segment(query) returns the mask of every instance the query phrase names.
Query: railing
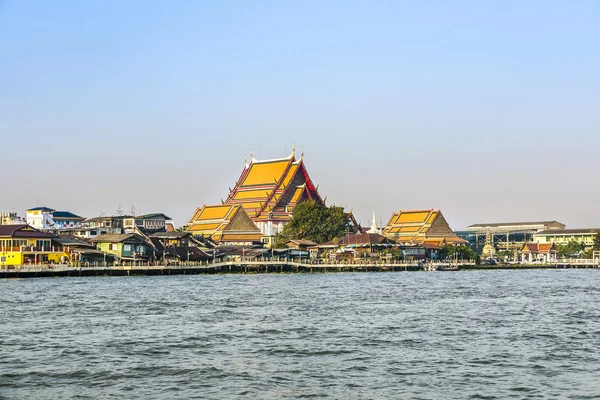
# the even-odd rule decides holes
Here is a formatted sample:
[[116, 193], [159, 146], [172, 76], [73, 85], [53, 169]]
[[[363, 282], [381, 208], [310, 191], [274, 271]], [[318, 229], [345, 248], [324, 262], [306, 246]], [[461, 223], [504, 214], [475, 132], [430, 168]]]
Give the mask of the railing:
[[[445, 263], [399, 262], [391, 263], [385, 262], [357, 263], [334, 260], [322, 263], [302, 262], [300, 260], [270, 259], [259, 260], [253, 259], [241, 259], [233, 261], [226, 261], [184, 262], [169, 264], [142, 262], [113, 264], [103, 263], [73, 263], [51, 264], [5, 265], [0, 265], [0, 271], [28, 271], [32, 272], [55, 271], [94, 270], [175, 270], [188, 269], [207, 270], [225, 267], [278, 266], [298, 267], [307, 269], [318, 268], [323, 269], [358, 268], [372, 268], [376, 267], [401, 269], [416, 268], [427, 270], [434, 270], [446, 267], [458, 267], [458, 264]], [[468, 263], [460, 263], [461, 266], [470, 265], [475, 265], [474, 262]]]
[[37, 252], [41, 253], [64, 252], [64, 250], [59, 248], [54, 247], [46, 247], [26, 246], [22, 246], [18, 247], [0, 247], [0, 254], [3, 252]]
[[521, 261], [514, 261], [510, 264], [535, 265], [572, 265], [595, 266], [600, 266], [600, 259], [579, 259], [561, 258], [563, 259], [549, 260], [535, 260], [531, 261], [527, 260]]
[[[390, 270], [419, 269], [427, 271], [459, 269], [461, 267], [476, 265], [473, 261], [457, 262], [381, 262], [359, 263], [337, 260], [327, 260], [321, 263], [296, 260], [275, 259], [246, 259], [242, 258], [238, 260], [224, 261], [184, 262], [169, 264], [143, 262], [125, 263], [115, 265], [104, 263], [73, 263], [51, 264], [5, 265], [0, 265], [0, 272], [56, 272], [93, 270], [100, 271], [116, 271], [183, 270], [214, 271], [227, 267], [254, 267], [285, 266], [295, 268], [302, 268], [307, 271], [318, 270], [354, 270], [379, 268], [381, 270]], [[527, 264], [521, 263], [511, 264], [516, 267], [520, 265], [531, 266], [582, 266], [600, 268], [600, 259], [565, 259], [550, 263], [533, 263]]]

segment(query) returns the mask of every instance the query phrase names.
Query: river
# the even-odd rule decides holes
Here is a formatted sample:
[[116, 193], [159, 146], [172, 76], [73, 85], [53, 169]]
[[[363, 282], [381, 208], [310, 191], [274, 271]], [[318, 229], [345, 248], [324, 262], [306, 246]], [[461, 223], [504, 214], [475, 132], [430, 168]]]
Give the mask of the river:
[[600, 398], [600, 270], [512, 270], [500, 271], [226, 275], [17, 279], [0, 281], [0, 399], [86, 399], [109, 398], [138, 399], [205, 398], [284, 399], [307, 398], [360, 399], [418, 398], [423, 399]]

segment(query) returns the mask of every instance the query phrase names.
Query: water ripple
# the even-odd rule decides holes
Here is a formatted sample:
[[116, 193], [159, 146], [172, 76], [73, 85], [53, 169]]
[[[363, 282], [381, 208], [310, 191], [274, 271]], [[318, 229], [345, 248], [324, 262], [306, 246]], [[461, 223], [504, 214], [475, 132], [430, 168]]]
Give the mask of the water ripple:
[[594, 270], [546, 271], [482, 271], [439, 273], [371, 273], [184, 276], [109, 278], [26, 279], [0, 281], [0, 399], [185, 398], [237, 398], [292, 399], [305, 398], [360, 399], [413, 398], [417, 399], [600, 398], [600, 274]]

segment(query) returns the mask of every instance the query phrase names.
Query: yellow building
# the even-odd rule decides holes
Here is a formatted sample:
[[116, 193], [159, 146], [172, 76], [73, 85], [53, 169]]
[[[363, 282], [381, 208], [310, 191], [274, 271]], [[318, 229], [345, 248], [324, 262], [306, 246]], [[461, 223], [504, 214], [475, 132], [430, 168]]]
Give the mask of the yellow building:
[[224, 204], [220, 205], [204, 206], [197, 209], [195, 213], [186, 226], [186, 232], [189, 232], [196, 236], [203, 236], [216, 242], [241, 245], [250, 245], [261, 241], [261, 232], [253, 222], [244, 208], [238, 204]]
[[565, 245], [571, 242], [583, 243], [588, 248], [593, 246], [595, 237], [600, 232], [600, 228], [594, 229], [572, 229], [550, 230], [546, 230], [533, 234], [533, 242], [542, 244], [549, 243], [555, 243], [558, 245]]
[[67, 262], [69, 258], [68, 254], [64, 250], [62, 245], [54, 239], [58, 237], [49, 233], [39, 231], [31, 226], [24, 224], [18, 225], [10, 225], [0, 226], [0, 266], [34, 264]]
[[250, 163], [246, 165], [234, 187], [224, 203], [231, 205], [241, 205], [252, 220], [258, 227], [266, 243], [271, 243], [275, 234], [281, 231], [286, 223], [290, 221], [295, 206], [300, 202], [307, 199], [311, 199], [319, 203], [324, 204], [315, 186], [309, 176], [305, 167], [302, 155], [299, 159], [295, 159], [295, 151], [292, 151], [291, 155], [285, 158], [259, 161], [252, 157]]
[[393, 213], [387, 224], [383, 230], [383, 235], [394, 240], [400, 244], [426, 244], [440, 246], [447, 244], [466, 244], [467, 241], [456, 236], [439, 210], [416, 210], [404, 211], [402, 210], [396, 213]]

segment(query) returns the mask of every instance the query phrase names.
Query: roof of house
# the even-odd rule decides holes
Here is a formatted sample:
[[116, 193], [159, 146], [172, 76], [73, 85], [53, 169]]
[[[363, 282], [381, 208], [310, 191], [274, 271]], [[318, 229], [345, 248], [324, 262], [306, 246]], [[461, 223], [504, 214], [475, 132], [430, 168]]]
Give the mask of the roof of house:
[[73, 220], [82, 220], [86, 219], [82, 217], [67, 211], [55, 211], [52, 216], [52, 217], [55, 221], [58, 220], [62, 219]]
[[107, 220], [115, 220], [127, 218], [134, 218], [134, 217], [127, 215], [120, 215], [115, 216], [101, 216], [89, 218], [85, 220], [85, 222], [89, 222]]
[[354, 246], [363, 246], [361, 247], [372, 245], [378, 246], [385, 245], [394, 245], [395, 242], [382, 235], [374, 233], [350, 233], [341, 238], [326, 242], [317, 246], [322, 247]]
[[600, 228], [585, 228], [581, 229], [559, 229], [561, 230], [554, 229], [541, 231], [534, 234], [534, 236], [542, 235], [578, 235], [595, 234], [600, 233]]
[[164, 254], [170, 256], [174, 256], [182, 260], [187, 260], [188, 258], [192, 261], [213, 259], [213, 255], [211, 253], [210, 255], [200, 249], [193, 247], [168, 247], [164, 249]]
[[394, 244], [394, 242], [382, 235], [374, 233], [352, 233], [346, 235], [337, 241], [337, 245], [351, 245], [355, 244], [362, 245], [367, 245], [390, 244]]
[[513, 222], [491, 223], [484, 223], [474, 224], [467, 227], [468, 228], [480, 228], [495, 227], [518, 226], [542, 226], [554, 223], [562, 224], [559, 222], [554, 220], [552, 221], [544, 221], [522, 222]]
[[40, 207], [36, 207], [25, 210], [28, 211], [47, 211], [52, 212], [56, 210], [43, 206]]
[[56, 240], [55, 241], [63, 245], [64, 246], [71, 246], [90, 247], [94, 247], [90, 243], [84, 240], [71, 236], [60, 235], [54, 239]]
[[151, 213], [149, 214], [139, 215], [134, 218], [139, 219], [149, 219], [153, 218], [162, 217], [167, 220], [168, 220], [172, 219], [166, 215], [162, 213]]
[[91, 243], [120, 243], [126, 240], [131, 238], [135, 239], [139, 241], [146, 242], [143, 236], [136, 234], [132, 233], [130, 234], [103, 234], [91, 239]]
[[288, 243], [292, 243], [303, 246], [313, 246], [317, 244], [317, 243], [314, 242], [309, 240], [303, 239], [291, 239], [293, 240], [289, 240]]
[[165, 232], [159, 232], [153, 233], [149, 236], [152, 238], [169, 239], [177, 239], [185, 237], [191, 236], [191, 232], [179, 231], [167, 231]]
[[49, 233], [40, 231], [26, 224], [19, 224], [17, 225], [0, 225], [0, 237], [23, 238], [55, 238], [56, 235]]

